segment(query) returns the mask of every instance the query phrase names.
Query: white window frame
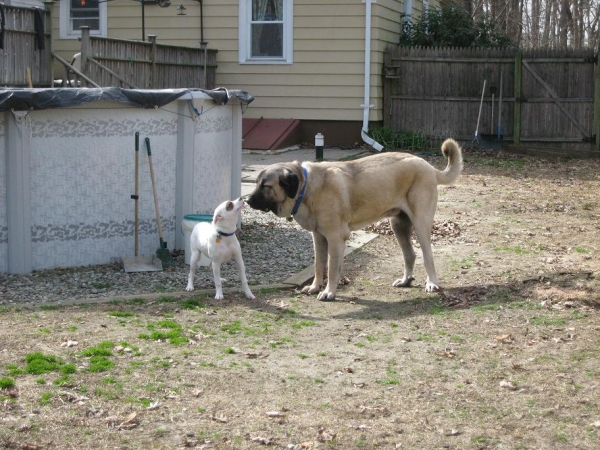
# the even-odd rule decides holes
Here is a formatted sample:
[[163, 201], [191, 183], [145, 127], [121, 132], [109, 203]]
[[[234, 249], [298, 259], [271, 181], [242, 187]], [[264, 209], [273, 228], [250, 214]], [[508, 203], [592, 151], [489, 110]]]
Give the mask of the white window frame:
[[[59, 21], [60, 39], [78, 39], [81, 35], [81, 30], [71, 30], [71, 20], [70, 0], [62, 0], [60, 3], [60, 14]], [[99, 3], [99, 26], [100, 30], [90, 30], [90, 35], [107, 37], [107, 1], [103, 2]]]
[[251, 58], [251, 32], [252, 0], [239, 0], [239, 64], [268, 64], [272, 65], [283, 64], [293, 64], [293, 0], [283, 0], [283, 57], [269, 57]]

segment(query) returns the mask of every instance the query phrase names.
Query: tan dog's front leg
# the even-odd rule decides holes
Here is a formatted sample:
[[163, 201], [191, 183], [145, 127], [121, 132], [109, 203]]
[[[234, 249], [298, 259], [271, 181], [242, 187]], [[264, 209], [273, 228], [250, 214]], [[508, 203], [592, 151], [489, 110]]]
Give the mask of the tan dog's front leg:
[[312, 232], [314, 249], [314, 276], [312, 284], [303, 288], [302, 293], [311, 295], [319, 292], [320, 288], [323, 283], [328, 251], [328, 245], [326, 237], [316, 231]]
[[317, 299], [320, 301], [330, 301], [335, 299], [336, 292], [339, 281], [341, 277], [345, 247], [345, 239], [336, 236], [328, 240], [328, 281], [325, 290], [318, 295]]

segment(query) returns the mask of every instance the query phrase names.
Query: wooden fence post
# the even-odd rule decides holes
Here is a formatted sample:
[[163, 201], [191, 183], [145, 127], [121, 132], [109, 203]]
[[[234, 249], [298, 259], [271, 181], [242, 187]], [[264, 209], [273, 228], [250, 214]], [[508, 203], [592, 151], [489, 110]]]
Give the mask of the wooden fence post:
[[517, 52], [515, 56], [515, 65], [514, 94], [515, 98], [513, 120], [513, 141], [514, 145], [520, 145], [521, 129], [521, 108], [522, 86], [522, 52]]
[[594, 146], [596, 151], [600, 151], [600, 45], [599, 49], [596, 55], [596, 61], [594, 69], [594, 96], [593, 109], [594, 113], [592, 134], [595, 138]]
[[80, 27], [81, 33], [81, 72], [87, 76], [88, 63], [87, 59], [89, 54], [90, 48], [90, 28], [91, 27], [87, 26]]
[[[52, 38], [46, 40], [47, 47], [46, 49], [46, 54], [47, 74], [50, 87], [54, 87], [54, 74], [52, 52], [53, 51], [52, 44]], [[46, 1], [44, 2], [45, 16], [45, 30], [50, 30], [50, 35], [52, 36], [53, 14], [52, 14], [54, 2]]]
[[155, 84], [157, 80], [156, 79], [156, 66], [157, 36], [155, 35], [148, 35], [148, 39], [151, 44], [150, 53], [150, 60], [151, 64], [150, 73], [149, 88], [154, 89], [156, 88]]

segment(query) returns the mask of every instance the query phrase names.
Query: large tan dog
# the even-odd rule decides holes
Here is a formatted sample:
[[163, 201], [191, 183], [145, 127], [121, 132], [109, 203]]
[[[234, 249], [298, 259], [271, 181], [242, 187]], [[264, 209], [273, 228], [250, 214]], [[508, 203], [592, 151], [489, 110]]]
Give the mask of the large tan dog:
[[[317, 300], [334, 300], [341, 275], [345, 245], [352, 231], [358, 230], [382, 218], [390, 218], [391, 226], [403, 252], [405, 265], [404, 276], [392, 284], [397, 287], [408, 287], [414, 279], [413, 273], [416, 256], [411, 241], [413, 227], [422, 250], [427, 277], [425, 289], [428, 293], [439, 289], [431, 245], [431, 236], [438, 195], [437, 186], [452, 184], [462, 172], [462, 151], [456, 140], [448, 139], [442, 144], [442, 152], [448, 159], [447, 167], [441, 172], [422, 159], [411, 154], [391, 152], [374, 155], [348, 162], [304, 162], [278, 163], [267, 167], [258, 176], [255, 189], [246, 201], [250, 207], [284, 217], [293, 218], [304, 228], [312, 232], [315, 257], [315, 274], [312, 284], [301, 291], [307, 294], [320, 293]], [[326, 288], [319, 293], [323, 280], [326, 266], [328, 269], [328, 278]]]

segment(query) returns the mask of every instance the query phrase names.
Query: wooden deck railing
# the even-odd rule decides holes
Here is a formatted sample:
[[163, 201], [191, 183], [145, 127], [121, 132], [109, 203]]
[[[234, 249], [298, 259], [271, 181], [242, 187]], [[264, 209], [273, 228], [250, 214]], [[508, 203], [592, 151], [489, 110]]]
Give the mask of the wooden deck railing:
[[61, 84], [68, 87], [83, 86], [94, 86], [105, 87], [112, 86], [143, 89], [199, 88], [210, 89], [215, 88], [216, 50], [163, 45], [156, 43], [156, 36], [149, 36], [149, 42], [102, 38], [90, 36], [88, 27], [82, 27], [81, 50], [77, 64], [69, 63], [53, 53], [53, 57], [63, 65], [67, 71], [66, 76], [69, 82]]

